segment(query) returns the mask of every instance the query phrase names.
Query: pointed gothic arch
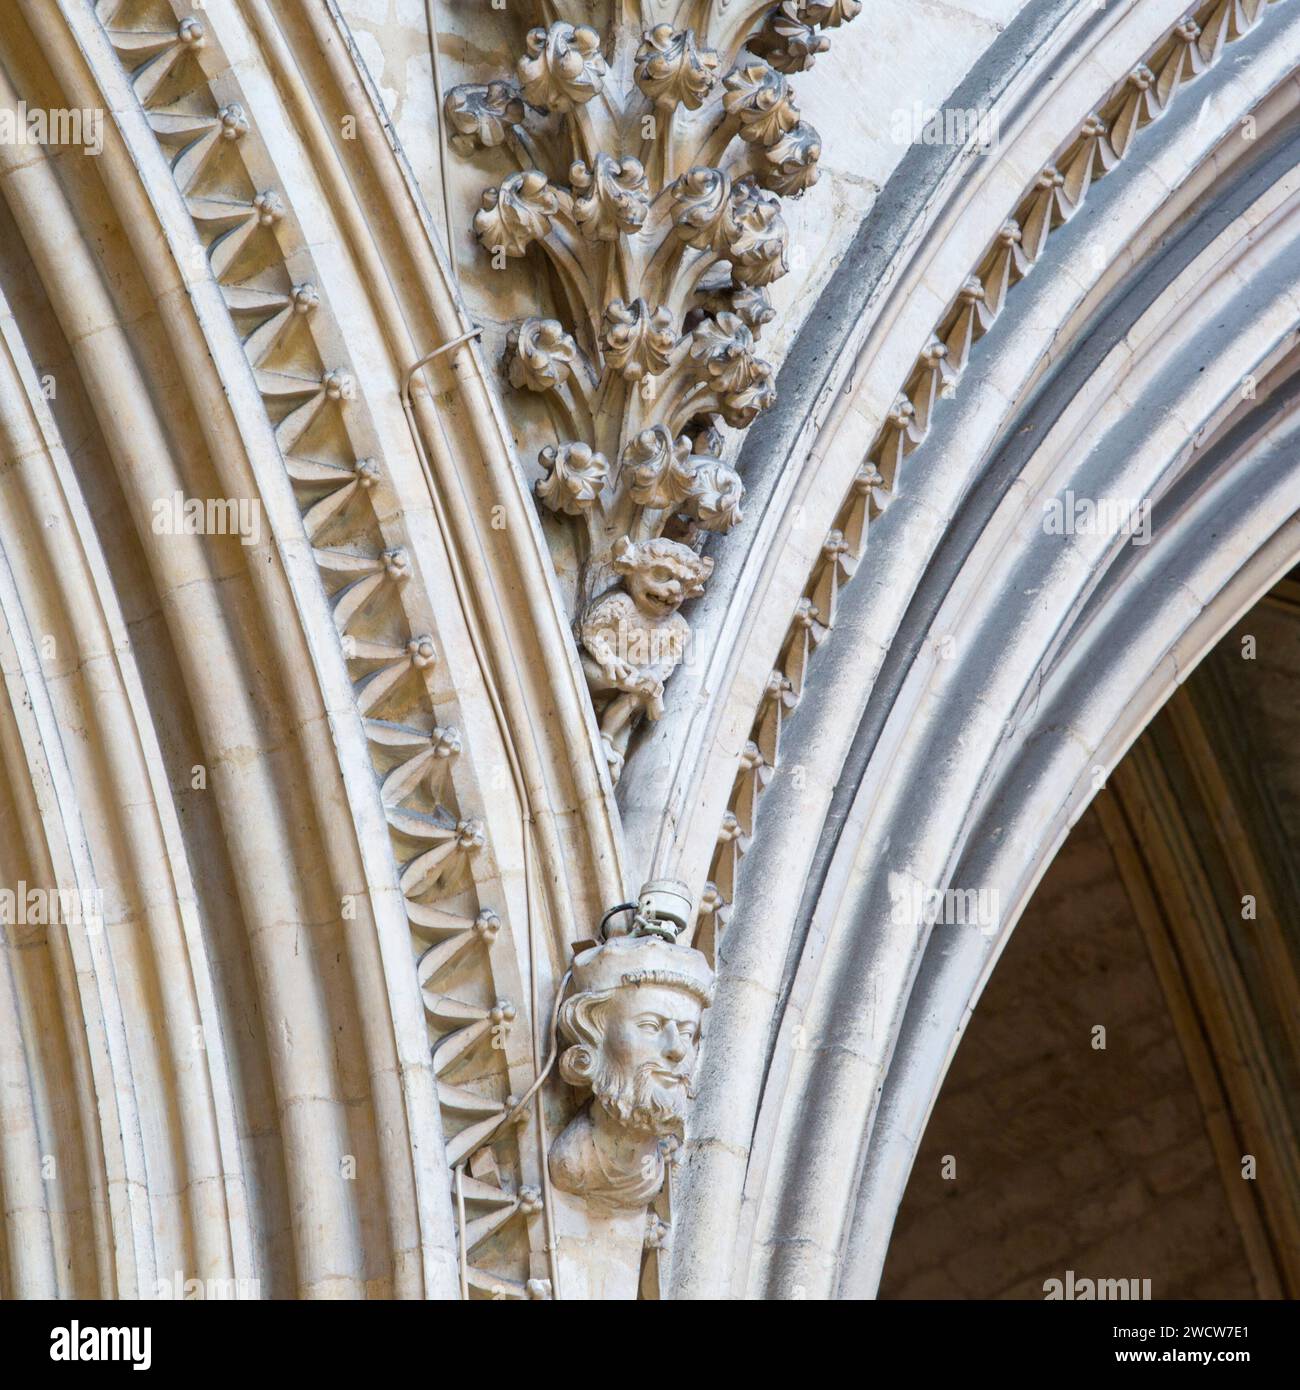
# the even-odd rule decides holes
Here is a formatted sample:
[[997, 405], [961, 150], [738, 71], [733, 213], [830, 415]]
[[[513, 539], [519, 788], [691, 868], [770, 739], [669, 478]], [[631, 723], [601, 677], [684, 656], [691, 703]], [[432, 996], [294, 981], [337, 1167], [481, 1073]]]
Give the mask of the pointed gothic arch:
[[[960, 375], [952, 400], [932, 404], [925, 346], [903, 410], [895, 406], [868, 454], [893, 486], [853, 580], [838, 593], [834, 637], [808, 667], [796, 713], [783, 732], [782, 763], [807, 769], [800, 779], [772, 778], [739, 874], [680, 1204], [689, 1212], [673, 1275], [684, 1296], [870, 1296], [917, 1140], [963, 1021], [1022, 904], [1096, 784], [1204, 652], [1296, 559], [1296, 477], [1286, 449], [1296, 337], [1292, 185], [1295, 17], [1280, 6], [1234, 36], [1228, 5], [1209, 60], [1201, 45], [1211, 30], [1141, 6], [1072, 50], [1050, 106], [1022, 128], [1008, 112], [996, 179], [969, 172], [927, 218], [951, 210], [990, 247], [973, 292], [956, 257], [907, 255], [890, 288], [913, 277], [955, 302], [937, 333]], [[937, 932], [890, 912], [905, 886], [996, 890], [1003, 905], [999, 935]], [[1152, 501], [1151, 544], [1045, 532], [1043, 503], [1067, 495]], [[1040, 165], [1048, 170], [1017, 203], [993, 190]], [[799, 907], [781, 912], [777, 883], [807, 874]], [[1093, 162], [1100, 130], [1123, 136], [1121, 157]], [[834, 426], [813, 448], [819, 460], [835, 458]], [[1132, 114], [1161, 93], [1155, 120]]]

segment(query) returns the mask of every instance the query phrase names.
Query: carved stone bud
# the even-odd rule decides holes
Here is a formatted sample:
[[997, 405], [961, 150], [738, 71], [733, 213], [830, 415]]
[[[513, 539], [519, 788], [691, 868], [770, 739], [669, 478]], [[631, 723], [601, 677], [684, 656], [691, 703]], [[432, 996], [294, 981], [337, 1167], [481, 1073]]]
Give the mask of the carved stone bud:
[[701, 106], [716, 82], [719, 56], [715, 50], [698, 46], [694, 30], [674, 31], [670, 24], [661, 24], [643, 33], [643, 42], [636, 55], [635, 81], [642, 92], [660, 108], [671, 110], [680, 104], [690, 111]]
[[704, 530], [724, 535], [742, 520], [740, 505], [744, 494], [743, 484], [735, 469], [719, 460], [706, 460], [698, 463], [695, 469], [691, 491], [682, 510], [695, 519]]
[[339, 369], [333, 369], [326, 372], [321, 379], [321, 384], [328, 400], [351, 400], [355, 393], [355, 384], [351, 375], [346, 371]]
[[862, 0], [827, 0], [826, 4], [818, 0], [805, 0], [804, 13], [809, 22], [823, 28], [837, 27], [852, 20], [861, 12]]
[[691, 351], [698, 377], [713, 389], [725, 422], [735, 428], [746, 428], [757, 415], [775, 403], [771, 364], [754, 356], [754, 341], [751, 332], [736, 314], [723, 313], [716, 319], [706, 319], [694, 329]]
[[[624, 462], [631, 472], [630, 498], [641, 506], [678, 512], [695, 520], [705, 530], [724, 533], [741, 520], [740, 504], [744, 488], [735, 470], [717, 458], [692, 451], [691, 441], [684, 434], [674, 442], [665, 426], [658, 425], [641, 432], [626, 448]], [[720, 444], [715, 431], [708, 431], [696, 447], [713, 447]]]
[[786, 256], [788, 234], [777, 197], [761, 189], [751, 177], [736, 181], [731, 194], [732, 239], [727, 254], [732, 263], [733, 278], [740, 283], [753, 286], [769, 285], [789, 271]]
[[764, 370], [763, 374], [744, 390], [729, 394], [721, 400], [721, 412], [724, 422], [735, 429], [747, 429], [760, 414], [770, 409], [775, 403], [777, 398], [770, 365], [760, 359], [760, 365]]
[[678, 235], [695, 249], [709, 249], [732, 262], [734, 280], [748, 286], [765, 286], [787, 273], [786, 250], [788, 235], [777, 198], [761, 189], [751, 176], [732, 184], [724, 172], [713, 168], [695, 167], [673, 184], [674, 218]]
[[815, 183], [819, 175], [817, 165], [821, 152], [821, 139], [817, 131], [807, 122], [801, 121], [775, 144], [764, 151], [764, 167], [757, 176], [764, 187], [780, 195], [798, 197]]
[[723, 442], [721, 434], [706, 417], [697, 417], [686, 427], [685, 435], [692, 440], [692, 453], [714, 459], [721, 457]]
[[725, 905], [715, 881], [710, 880], [705, 883], [700, 899], [699, 914], [700, 919], [711, 917], [715, 914]]
[[674, 207], [673, 218], [678, 236], [693, 248], [701, 250], [710, 249], [720, 255], [726, 255], [734, 232], [730, 202], [732, 182], [721, 169], [697, 165], [675, 180], [672, 186]]
[[431, 736], [431, 747], [435, 758], [439, 760], [447, 760], [460, 754], [462, 750], [462, 742], [459, 730], [450, 726], [445, 727], [435, 726]]
[[501, 920], [497, 912], [489, 908], [480, 910], [475, 919], [473, 930], [480, 938], [490, 944], [498, 936], [501, 926]]
[[644, 1240], [644, 1249], [654, 1251], [666, 1251], [670, 1244], [670, 1228], [652, 1212], [649, 1212]]
[[642, 227], [649, 210], [649, 195], [643, 165], [633, 157], [617, 160], [602, 152], [595, 156], [595, 168], [591, 169], [582, 161], [577, 161], [570, 167], [570, 179], [574, 192], [574, 216], [580, 230], [587, 239], [597, 241], [614, 241], [621, 232], [634, 233]]
[[732, 312], [741, 318], [757, 340], [763, 327], [776, 317], [776, 311], [762, 287], [726, 283], [710, 289], [701, 299], [701, 307], [714, 317], [724, 312]]
[[697, 364], [697, 374], [721, 393], [742, 390], [751, 384], [759, 373], [752, 334], [737, 315], [724, 312], [715, 319], [705, 318], [695, 329], [692, 337], [691, 356]]
[[530, 318], [512, 329], [508, 337], [509, 378], [513, 387], [541, 392], [556, 388], [567, 380], [577, 353], [576, 343], [557, 320]]
[[249, 132], [250, 126], [242, 106], [237, 103], [232, 103], [220, 109], [218, 114], [220, 125], [221, 138], [232, 142], [240, 140]]
[[637, 298], [630, 306], [620, 299], [612, 300], [605, 308], [602, 342], [606, 364], [630, 381], [638, 381], [649, 375], [659, 375], [667, 369], [671, 354], [678, 341], [671, 312], [662, 306], [651, 309], [644, 299]]
[[555, 446], [548, 446], [539, 453], [539, 461], [547, 472], [547, 476], [536, 483], [536, 493], [540, 501], [554, 511], [574, 516], [590, 510], [598, 499], [608, 472], [608, 462], [604, 455], [594, 450], [585, 442], [573, 442]]
[[510, 83], [498, 80], [482, 85], [463, 85], [455, 87], [448, 93], [444, 103], [445, 116], [451, 132], [450, 143], [463, 155], [470, 155], [477, 149], [496, 147], [503, 143], [509, 126], [520, 124], [525, 120], [525, 109], [517, 89]]
[[257, 194], [252, 205], [256, 212], [259, 224], [263, 226], [271, 226], [283, 219], [285, 212], [284, 204], [278, 193], [272, 189]]
[[778, 7], [768, 12], [763, 29], [747, 42], [752, 52], [766, 59], [772, 67], [785, 74], [811, 69], [817, 55], [829, 51], [830, 40], [818, 34], [812, 22], [807, 19], [801, 0], [785, 0]]
[[511, 175], [500, 186], [486, 189], [482, 195], [480, 209], [474, 216], [473, 229], [481, 245], [490, 252], [499, 248], [509, 257], [522, 257], [531, 243], [546, 236], [558, 205], [555, 193], [542, 172], [534, 169]]
[[406, 645], [407, 654], [413, 666], [417, 669], [424, 670], [436, 664], [437, 658], [436, 645], [431, 635], [426, 634], [410, 638]]
[[688, 439], [680, 438], [674, 442], [668, 429], [661, 424], [639, 432], [624, 451], [624, 465], [630, 468], [630, 496], [637, 505], [659, 509], [677, 508], [690, 497], [695, 483]]
[[1055, 165], [1048, 165], [1040, 173], [1037, 180], [1037, 188], [1046, 192], [1054, 192], [1064, 186], [1065, 180], [1064, 176]]
[[320, 299], [319, 292], [316, 286], [309, 281], [292, 286], [291, 297], [294, 312], [303, 315], [311, 314], [319, 307]]
[[744, 141], [766, 147], [774, 144], [798, 123], [798, 112], [785, 77], [762, 60], [753, 60], [732, 70], [724, 79], [724, 107], [728, 115], [739, 120], [739, 134]]
[[535, 107], [565, 113], [591, 100], [599, 89], [608, 68], [600, 52], [601, 37], [593, 27], [556, 21], [547, 28], [537, 27], [529, 31], [525, 40], [527, 55], [519, 59], [517, 66], [524, 98]]

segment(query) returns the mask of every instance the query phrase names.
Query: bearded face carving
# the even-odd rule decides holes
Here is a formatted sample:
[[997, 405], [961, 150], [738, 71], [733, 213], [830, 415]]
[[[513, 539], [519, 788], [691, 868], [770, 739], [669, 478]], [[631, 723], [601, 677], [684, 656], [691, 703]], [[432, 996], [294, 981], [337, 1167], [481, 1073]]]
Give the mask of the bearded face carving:
[[618, 936], [581, 954], [574, 962], [574, 991], [560, 1009], [561, 1038], [570, 1044], [560, 1057], [560, 1074], [567, 1083], [591, 1092], [591, 1100], [556, 1140], [550, 1155], [551, 1176], [559, 1189], [581, 1195], [599, 1209], [642, 1208], [654, 1198], [663, 1184], [665, 1154], [681, 1137], [700, 1035], [701, 1017], [711, 998], [713, 975], [702, 953], [655, 936]]

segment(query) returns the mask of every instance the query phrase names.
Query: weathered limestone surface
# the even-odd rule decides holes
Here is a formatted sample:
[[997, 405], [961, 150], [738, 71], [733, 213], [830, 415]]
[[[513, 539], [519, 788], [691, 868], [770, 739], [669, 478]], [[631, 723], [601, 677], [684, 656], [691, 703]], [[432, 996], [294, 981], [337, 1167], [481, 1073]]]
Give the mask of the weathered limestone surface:
[[[1037, 883], [1107, 773], [1203, 655], [1300, 554], [1296, 381], [1300, 286], [1300, 3], [1292, 1], [797, 0], [729, 5], [492, 6], [464, 1], [10, 0], [0, 32], [0, 123], [21, 109], [47, 124], [0, 132], [0, 1295], [26, 1297], [211, 1296], [534, 1300], [874, 1296], [907, 1174], [956, 1039]], [[1065, 499], [1130, 500], [1145, 519], [1141, 543], [1104, 527], [1044, 524]], [[936, 936], [923, 905], [950, 892], [994, 895], [992, 926]]]

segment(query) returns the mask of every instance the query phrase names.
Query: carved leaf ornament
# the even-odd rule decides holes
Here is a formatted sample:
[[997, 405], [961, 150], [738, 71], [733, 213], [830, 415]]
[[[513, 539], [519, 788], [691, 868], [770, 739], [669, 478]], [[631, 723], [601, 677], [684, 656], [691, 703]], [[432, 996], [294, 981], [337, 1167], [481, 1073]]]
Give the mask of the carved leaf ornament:
[[789, 238], [780, 200], [801, 195], [817, 180], [821, 138], [800, 114], [790, 80], [830, 46], [825, 33], [858, 13], [858, 0], [827, 4], [788, 0], [742, 18], [709, 16], [707, 33], [660, 24], [642, 31], [607, 34], [561, 17], [529, 30], [512, 79], [455, 87], [444, 102], [452, 143], [462, 155], [505, 146], [519, 169], [482, 193], [472, 228], [485, 254], [504, 258], [541, 257], [554, 271], [556, 315], [519, 322], [508, 337], [507, 364], [510, 384], [548, 400], [555, 438], [540, 451], [536, 495], [543, 509], [577, 527], [583, 567], [579, 604], [594, 602], [617, 574], [610, 561], [617, 544], [664, 538], [698, 553], [709, 533], [725, 533], [742, 521], [743, 482], [728, 461], [723, 429], [742, 431], [775, 402], [774, 369], [759, 353], [758, 338], [775, 314], [766, 290], [789, 270]]

